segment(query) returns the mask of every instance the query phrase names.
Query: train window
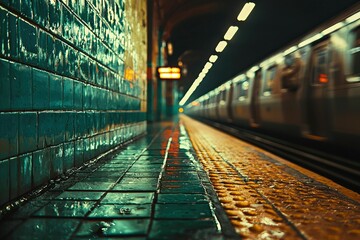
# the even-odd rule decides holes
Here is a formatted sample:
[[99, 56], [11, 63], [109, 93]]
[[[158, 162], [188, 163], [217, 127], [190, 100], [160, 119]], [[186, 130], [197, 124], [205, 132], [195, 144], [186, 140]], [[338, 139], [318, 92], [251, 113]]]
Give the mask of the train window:
[[249, 85], [249, 81], [246, 78], [246, 80], [239, 82], [238, 81], [237, 88], [239, 92], [239, 98], [238, 98], [240, 101], [245, 100], [248, 96]]
[[274, 65], [270, 67], [266, 70], [266, 72], [264, 85], [263, 94], [266, 96], [270, 95], [272, 91], [275, 77], [277, 67], [278, 66]]
[[313, 74], [312, 81], [313, 79], [313, 84], [324, 84], [328, 83], [327, 66], [327, 49], [325, 48], [320, 48], [318, 49], [317, 49], [314, 55], [314, 65]]
[[221, 91], [219, 95], [220, 95], [220, 104], [224, 104], [226, 99], [226, 91]]
[[299, 73], [301, 66], [301, 60], [299, 56], [294, 56], [294, 54], [289, 55], [285, 56], [284, 61], [285, 65], [282, 70], [281, 75], [281, 87], [290, 91], [295, 91], [298, 89], [299, 85]]
[[358, 27], [351, 32], [351, 48], [349, 52], [350, 54], [350, 76], [347, 80], [350, 82], [356, 82], [360, 81], [360, 27]]

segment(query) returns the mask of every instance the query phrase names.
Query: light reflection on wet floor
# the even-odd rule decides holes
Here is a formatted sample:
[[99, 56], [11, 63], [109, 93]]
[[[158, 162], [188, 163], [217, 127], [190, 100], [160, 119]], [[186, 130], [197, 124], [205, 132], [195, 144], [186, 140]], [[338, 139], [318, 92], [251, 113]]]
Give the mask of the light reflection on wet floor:
[[202, 169], [198, 161], [194, 158], [191, 144], [185, 131], [181, 131], [177, 121], [148, 126], [148, 135], [141, 139], [132, 143], [106, 159], [99, 160], [96, 164], [78, 171], [66, 180], [57, 184], [54, 188], [25, 204], [17, 211], [4, 218], [1, 222], [0, 238], [6, 237], [12, 239], [55, 238], [97, 237], [136, 237], [136, 239], [171, 239], [175, 236], [186, 238], [202, 238], [210, 236], [222, 239], [223, 235], [220, 230], [215, 216], [209, 204], [209, 198], [203, 186], [209, 180], [200, 177]]

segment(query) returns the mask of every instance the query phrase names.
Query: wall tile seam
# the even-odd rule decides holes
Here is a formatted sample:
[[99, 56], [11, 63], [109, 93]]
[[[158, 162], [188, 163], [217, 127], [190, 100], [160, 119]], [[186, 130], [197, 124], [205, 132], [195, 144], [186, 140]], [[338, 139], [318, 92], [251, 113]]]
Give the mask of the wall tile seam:
[[[16, 12], [12, 11], [8, 11], [10, 10], [6, 8], [2, 8], [12, 14], [19, 19], [33, 26], [37, 29], [39, 29], [50, 35], [53, 39], [57, 39], [64, 43], [68, 45], [73, 49], [83, 54], [106, 69], [114, 74], [120, 74], [112, 69], [108, 66], [104, 64], [94, 56], [93, 56], [89, 54], [85, 51], [68, 40], [61, 35], [59, 35], [45, 28], [40, 25], [35, 21], [25, 16], [20, 15]], [[124, 59], [120, 56], [109, 46], [102, 40], [98, 36], [94, 34], [103, 43], [124, 63]], [[12, 57], [3, 56], [7, 59], [14, 60], [12, 61], [22, 63], [20, 60], [16, 61], [18, 59], [10, 58]], [[2, 9], [1, 2], [0, 4], [0, 9]], [[124, 46], [122, 48], [125, 50]], [[43, 70], [45, 69], [40, 69]]]
[[[15, 63], [31, 67], [31, 72], [32, 70], [33, 69], [43, 71], [49, 74], [51, 74], [55, 76], [53, 77], [58, 77], [64, 79], [69, 79], [75, 82], [85, 84], [83, 85], [88, 85], [102, 90], [106, 90], [110, 92], [117, 93], [128, 96], [141, 99], [140, 98], [140, 96], [137, 96], [122, 92], [119, 90], [111, 88], [91, 82], [87, 81], [81, 81], [81, 79], [76, 78], [58, 74], [54, 71], [50, 71], [46, 69], [39, 68], [39, 66], [29, 63], [24, 63], [17, 59], [14, 59], [10, 57], [2, 55], [0, 55], [0, 60], [4, 60], [9, 62], [9, 64], [11, 64]], [[122, 83], [126, 81], [129, 83], [133, 83], [133, 82], [120, 77], [121, 78], [119, 86], [121, 86]], [[136, 85], [137, 87], [141, 84], [139, 83], [141, 82], [137, 81]]]

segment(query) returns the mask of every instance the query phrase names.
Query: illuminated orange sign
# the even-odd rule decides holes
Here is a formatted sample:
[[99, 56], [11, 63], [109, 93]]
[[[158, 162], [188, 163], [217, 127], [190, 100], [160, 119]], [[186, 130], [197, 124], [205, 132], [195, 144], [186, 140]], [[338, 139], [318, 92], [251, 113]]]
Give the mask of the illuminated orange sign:
[[158, 75], [160, 79], [165, 80], [179, 80], [181, 77], [181, 69], [178, 67], [158, 67], [157, 70]]

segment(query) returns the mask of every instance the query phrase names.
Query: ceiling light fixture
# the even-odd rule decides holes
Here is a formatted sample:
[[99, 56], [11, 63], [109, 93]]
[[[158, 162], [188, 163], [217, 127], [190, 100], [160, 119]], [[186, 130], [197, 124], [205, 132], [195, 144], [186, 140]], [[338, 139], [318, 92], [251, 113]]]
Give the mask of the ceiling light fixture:
[[237, 18], [238, 21], [245, 21], [255, 6], [255, 3], [251, 2], [247, 3], [246, 3], [240, 12]]
[[217, 46], [216, 45], [215, 51], [220, 53], [221, 52], [224, 50], [227, 45], [227, 42], [225, 41], [220, 41]]
[[212, 55], [209, 57], [209, 61], [213, 63], [217, 61], [216, 60], [218, 59], [218, 56], [216, 55]]
[[238, 30], [238, 27], [236, 26], [230, 26], [226, 33], [225, 32], [224, 39], [227, 40], [231, 40]]

